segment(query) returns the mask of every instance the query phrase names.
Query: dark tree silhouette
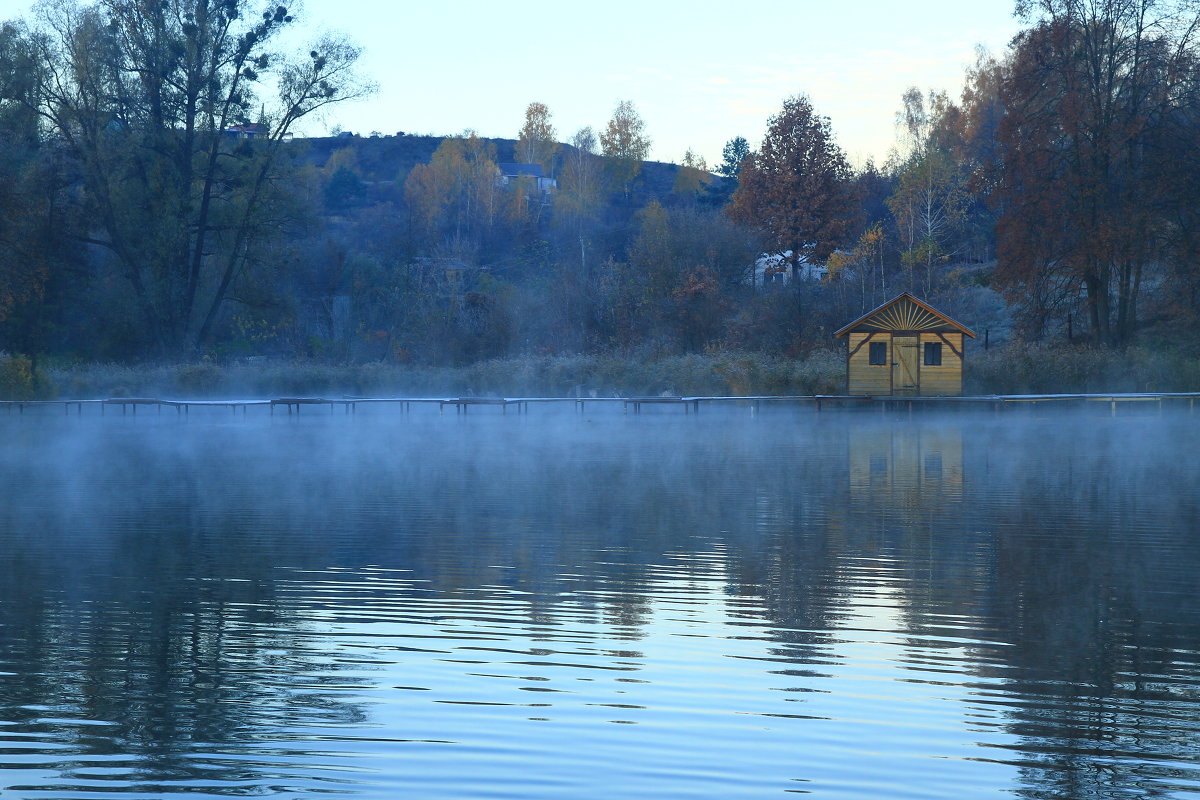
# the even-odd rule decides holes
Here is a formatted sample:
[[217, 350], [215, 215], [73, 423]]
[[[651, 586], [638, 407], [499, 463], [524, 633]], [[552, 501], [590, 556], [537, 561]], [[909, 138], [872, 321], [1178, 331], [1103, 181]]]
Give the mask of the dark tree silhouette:
[[1159, 210], [1170, 204], [1169, 185], [1157, 178], [1176, 156], [1176, 148], [1162, 147], [1163, 126], [1176, 117], [1196, 69], [1194, 49], [1200, 26], [1200, 16], [1191, 2], [1044, 0], [1017, 4], [1019, 12], [1036, 25], [1018, 36], [1002, 98], [1007, 114], [998, 129], [1003, 161], [997, 199], [1003, 211], [998, 222], [999, 278], [1008, 287], [1024, 294], [1051, 275], [1068, 276], [1082, 291], [1094, 337], [1109, 345], [1122, 346], [1132, 339], [1137, 326], [1139, 300], [1149, 272], [1161, 265], [1163, 256]]
[[[35, 64], [31, 90], [16, 98], [35, 111], [81, 167], [88, 207], [96, 222], [92, 243], [109, 250], [130, 283], [150, 338], [162, 353], [183, 352], [206, 341], [235, 280], [246, 269], [257, 244], [277, 233], [268, 205], [281, 146], [296, 121], [324, 106], [361, 94], [368, 89], [352, 72], [359, 50], [342, 40], [328, 36], [291, 60], [274, 52], [275, 39], [294, 21], [284, 6], [273, 6], [258, 16], [246, 0], [106, 0], [86, 7], [70, 2], [43, 5], [38, 26], [28, 29], [0, 56], [1, 66]], [[266, 77], [274, 78], [274, 100], [261, 88]]]

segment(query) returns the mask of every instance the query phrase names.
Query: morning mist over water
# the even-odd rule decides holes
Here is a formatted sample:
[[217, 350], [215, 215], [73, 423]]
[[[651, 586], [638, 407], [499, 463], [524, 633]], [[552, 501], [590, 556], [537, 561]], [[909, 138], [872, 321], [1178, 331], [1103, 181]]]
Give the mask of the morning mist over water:
[[411, 797], [765, 797], [791, 791], [826, 797], [1176, 798], [1200, 793], [1200, 612], [1194, 588], [1200, 561], [1200, 456], [1193, 447], [1196, 417], [1181, 414], [869, 414], [733, 408], [687, 416], [668, 408], [625, 417], [615, 410], [536, 409], [523, 416], [485, 409], [458, 417], [424, 409], [282, 416], [194, 413], [190, 416], [0, 415], [0, 796], [25, 798], [286, 796]]

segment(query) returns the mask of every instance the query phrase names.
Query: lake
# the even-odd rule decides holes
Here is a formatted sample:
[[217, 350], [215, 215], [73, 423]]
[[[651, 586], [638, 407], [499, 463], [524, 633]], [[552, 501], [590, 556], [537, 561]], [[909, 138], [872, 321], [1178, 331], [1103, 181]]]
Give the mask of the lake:
[[483, 408], [463, 416], [382, 408], [354, 413], [137, 415], [0, 414], [0, 798], [327, 797], [368, 798], [755, 798], [797, 793], [823, 798], [1151, 798], [1200, 796], [1200, 414], [886, 414], [845, 412], [652, 409], [633, 417], [616, 410], [534, 408], [524, 416]]

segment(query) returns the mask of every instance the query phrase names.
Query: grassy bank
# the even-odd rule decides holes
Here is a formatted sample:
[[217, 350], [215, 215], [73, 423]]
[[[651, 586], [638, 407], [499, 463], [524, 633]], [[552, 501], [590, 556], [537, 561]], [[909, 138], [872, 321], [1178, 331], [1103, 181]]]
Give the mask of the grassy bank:
[[[844, 351], [828, 348], [795, 360], [761, 353], [726, 352], [654, 358], [608, 355], [509, 358], [481, 362], [465, 367], [425, 367], [377, 362], [339, 365], [318, 362], [256, 360], [155, 365], [77, 364], [46, 365], [34, 373], [26, 358], [0, 356], [0, 399], [75, 399], [147, 396], [166, 398], [260, 398], [286, 396], [500, 396], [781, 395], [842, 394], [845, 390]], [[1132, 348], [1122, 353], [1093, 348], [1034, 345], [1015, 345], [988, 351], [970, 350], [965, 380], [966, 394], [1200, 391], [1200, 357]]]
[[643, 359], [606, 355], [555, 357], [521, 357], [486, 361], [463, 367], [423, 367], [376, 362], [346, 365], [293, 361], [252, 361], [167, 365], [78, 364], [47, 366], [40, 371], [41, 385], [36, 387], [11, 381], [0, 385], [0, 399], [129, 397], [146, 396], [165, 398], [257, 398], [287, 396], [545, 396], [625, 396], [671, 394], [704, 395], [793, 394], [841, 393], [845, 373], [841, 354], [832, 351], [820, 351], [800, 360], [754, 353], [723, 353]]
[[1125, 393], [1141, 392], [1200, 391], [1200, 357], [1183, 353], [1132, 347], [1122, 352], [1087, 346], [1028, 344], [1019, 343], [984, 352], [977, 349], [969, 351], [964, 382], [964, 394]]

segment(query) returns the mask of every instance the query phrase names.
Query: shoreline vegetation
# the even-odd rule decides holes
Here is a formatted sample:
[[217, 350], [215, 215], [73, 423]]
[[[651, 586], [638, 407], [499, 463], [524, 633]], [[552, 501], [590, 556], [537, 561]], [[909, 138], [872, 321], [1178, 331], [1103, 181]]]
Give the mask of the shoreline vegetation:
[[1141, 5], [1113, 1], [1016, 3], [1023, 28], [1002, 54], [980, 53], [964, 72], [961, 93], [911, 86], [900, 97], [894, 146], [885, 162], [852, 166], [829, 119], [803, 91], [784, 99], [755, 143], [733, 129], [716, 165], [689, 149], [676, 161], [650, 160], [652, 139], [633, 99], [619, 99], [608, 121], [560, 133], [548, 106], [534, 99], [506, 135], [331, 131], [311, 139], [297, 123], [371, 94], [375, 83], [358, 71], [359, 47], [335, 33], [298, 48], [285, 32], [296, 20], [285, 6], [237, 0], [197, 4], [178, 0], [67, 0], [37, 5], [26, 18], [0, 22], [0, 399], [143, 397], [217, 399], [294, 396], [836, 395], [846, 392], [846, 352], [832, 332], [907, 291], [980, 334], [969, 348], [962, 391], [968, 395], [1200, 391], [1200, 157], [1200, 7], [1182, 0], [1162, 0], [1150, 21]]
[[[149, 396], [196, 399], [240, 399], [279, 396], [481, 396], [534, 397], [693, 395], [837, 395], [845, 393], [845, 356], [842, 350], [828, 347], [794, 358], [758, 352], [725, 351], [669, 356], [604, 354], [563, 356], [522, 356], [489, 360], [456, 367], [428, 366], [381, 362], [350, 364], [309, 360], [260, 358], [168, 364], [44, 363], [35, 370], [25, 356], [0, 356], [0, 400], [85, 399]], [[964, 391], [966, 395], [1046, 393], [1091, 393], [1200, 391], [1200, 357], [1131, 347], [1119, 354], [1101, 347], [1013, 343], [1005, 347], [968, 353]]]

